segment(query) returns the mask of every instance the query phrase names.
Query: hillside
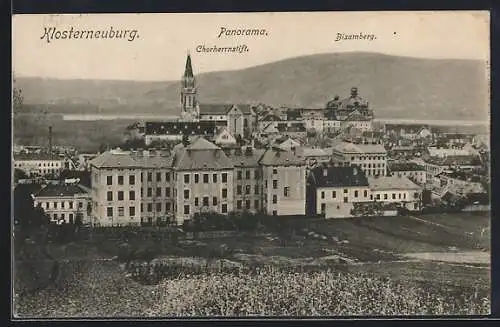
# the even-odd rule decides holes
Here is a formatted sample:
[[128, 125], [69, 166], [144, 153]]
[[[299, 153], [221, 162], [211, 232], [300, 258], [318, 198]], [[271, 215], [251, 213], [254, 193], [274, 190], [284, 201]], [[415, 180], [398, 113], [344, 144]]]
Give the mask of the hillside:
[[[252, 103], [259, 102], [275, 105], [321, 107], [336, 94], [343, 97], [348, 95], [350, 87], [357, 86], [361, 95], [371, 103], [376, 112], [377, 117], [394, 118], [475, 120], [489, 120], [487, 67], [482, 61], [450, 59], [443, 60], [402, 57], [371, 53], [344, 53], [312, 55], [289, 59], [235, 71], [221, 71], [197, 75], [200, 102]], [[179, 87], [178, 82], [142, 82], [120, 81], [65, 80], [19, 77], [16, 84], [22, 89], [26, 103], [69, 103], [98, 105], [102, 111], [177, 114]], [[179, 63], [179, 70], [183, 68], [183, 63]], [[196, 72], [196, 59], [193, 66]]]

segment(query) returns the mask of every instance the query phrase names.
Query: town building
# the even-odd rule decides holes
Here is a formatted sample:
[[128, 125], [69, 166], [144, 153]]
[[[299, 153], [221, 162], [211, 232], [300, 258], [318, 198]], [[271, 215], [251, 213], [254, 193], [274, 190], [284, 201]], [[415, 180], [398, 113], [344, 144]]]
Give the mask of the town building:
[[308, 177], [307, 192], [307, 201], [308, 215], [324, 215], [325, 218], [338, 218], [351, 217], [355, 202], [370, 202], [370, 187], [367, 178], [361, 169], [354, 165], [346, 167], [322, 165], [312, 169]]
[[335, 161], [350, 165], [355, 165], [361, 168], [366, 176], [385, 176], [387, 167], [387, 152], [382, 144], [357, 144], [345, 142], [340, 142], [332, 146], [332, 157]]
[[457, 156], [435, 157], [425, 159], [424, 164], [425, 169], [426, 173], [426, 180], [431, 180], [435, 176], [444, 171], [450, 169], [468, 171], [472, 171], [482, 169], [482, 164], [479, 156], [475, 156], [466, 155], [464, 156]]
[[406, 177], [414, 182], [419, 185], [424, 185], [426, 182], [426, 172], [424, 166], [414, 162], [408, 161], [388, 161], [388, 176]]
[[52, 222], [76, 223], [79, 218], [82, 224], [89, 224], [91, 221], [91, 197], [90, 190], [81, 185], [75, 184], [69, 184], [59, 183], [57, 184], [49, 184], [33, 195], [34, 202], [34, 206], [41, 206], [46, 214], [49, 216]]
[[28, 176], [32, 177], [51, 176], [57, 177], [65, 167], [65, 160], [64, 156], [62, 157], [41, 152], [43, 153], [24, 153], [14, 154], [13, 161], [13, 169], [19, 169], [25, 172]]
[[377, 177], [368, 177], [371, 192], [370, 199], [386, 204], [395, 204], [411, 211], [417, 211], [421, 209], [422, 194], [423, 188], [416, 184], [406, 177], [392, 176], [379, 176]]
[[279, 215], [297, 215], [305, 213], [305, 162], [290, 152], [274, 149], [260, 150], [250, 147], [233, 149], [220, 147], [202, 137], [193, 137], [188, 144], [179, 143], [170, 151], [126, 151], [116, 150], [105, 152], [91, 162], [92, 172], [92, 194], [94, 224], [105, 226], [151, 224], [168, 221], [181, 225], [198, 213], [210, 213], [226, 214], [233, 212], [263, 212]]
[[217, 127], [215, 121], [172, 121], [168, 122], [145, 122], [145, 145], [151, 145], [156, 142], [165, 142], [180, 141], [185, 135], [190, 136], [206, 136], [212, 138], [217, 134]]
[[267, 149], [262, 156], [258, 163], [262, 166], [263, 190], [263, 211], [268, 214], [277, 215], [304, 215], [306, 206], [306, 196], [305, 192], [306, 180], [306, 165], [305, 161], [297, 157], [293, 152], [271, 149]]
[[234, 196], [234, 212], [246, 212], [257, 213], [263, 211], [262, 200], [263, 196], [262, 169], [259, 162], [265, 151], [264, 149], [254, 149], [249, 146], [242, 150], [241, 148], [233, 152], [229, 156], [230, 160], [232, 160], [234, 167]]

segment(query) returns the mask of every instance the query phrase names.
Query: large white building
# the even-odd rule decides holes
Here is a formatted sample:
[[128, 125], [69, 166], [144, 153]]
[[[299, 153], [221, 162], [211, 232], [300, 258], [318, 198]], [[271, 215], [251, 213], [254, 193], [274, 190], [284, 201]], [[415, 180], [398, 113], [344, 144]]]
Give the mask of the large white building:
[[63, 221], [67, 223], [75, 223], [79, 217], [82, 223], [86, 224], [90, 223], [91, 211], [91, 199], [90, 190], [81, 185], [75, 184], [64, 184], [49, 184], [33, 195], [34, 202], [34, 206], [41, 206], [53, 222], [58, 222]]
[[358, 165], [367, 176], [385, 176], [387, 168], [387, 152], [382, 144], [357, 144], [345, 142], [340, 142], [332, 146], [332, 158], [336, 161], [349, 165]]
[[141, 223], [154, 223], [167, 220], [180, 224], [193, 217], [196, 213], [213, 212], [221, 214], [244, 211], [257, 212], [280, 215], [299, 215], [305, 213], [305, 162], [292, 153], [275, 149], [259, 150], [248, 148], [244, 151], [235, 151], [225, 150], [201, 137], [193, 139], [190, 144], [178, 144], [172, 152], [156, 151], [143, 151], [127, 152], [116, 150], [104, 153], [91, 162], [92, 172], [92, 213], [95, 224], [108, 226], [113, 225], [137, 225]]
[[25, 154], [22, 153], [14, 155], [13, 166], [14, 169], [19, 169], [25, 172], [28, 176], [32, 177], [52, 175], [57, 177], [64, 168], [65, 166], [65, 161], [64, 157], [42, 153], [33, 153]]

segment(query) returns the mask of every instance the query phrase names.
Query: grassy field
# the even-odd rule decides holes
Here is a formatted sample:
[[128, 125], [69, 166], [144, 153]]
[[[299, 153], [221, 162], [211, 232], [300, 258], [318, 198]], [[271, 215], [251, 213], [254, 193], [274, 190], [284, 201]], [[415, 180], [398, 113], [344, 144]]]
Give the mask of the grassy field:
[[[490, 265], [487, 259], [489, 237], [489, 215], [463, 214], [407, 217], [361, 218], [309, 222], [290, 240], [285, 243], [276, 234], [248, 235], [211, 238], [179, 242], [177, 250], [165, 251], [170, 269], [182, 261], [181, 272], [152, 285], [142, 284], [116, 261], [86, 261], [85, 265], [80, 265], [74, 277], [34, 294], [17, 297], [17, 313], [22, 316], [77, 316], [81, 317], [102, 316], [127, 316], [274, 315], [337, 315], [488, 314], [490, 302]], [[222, 257], [235, 268], [258, 264], [262, 270], [236, 270], [230, 273], [217, 270], [219, 263], [212, 258], [179, 258], [201, 253], [199, 249], [222, 247], [230, 250]], [[348, 264], [325, 265], [324, 259], [333, 255], [347, 259]], [[460, 257], [462, 262], [449, 262], [451, 257]], [[471, 257], [482, 257], [483, 261], [466, 260]], [[302, 268], [311, 265], [317, 268], [312, 270]], [[215, 269], [209, 268], [207, 262], [211, 262]]]

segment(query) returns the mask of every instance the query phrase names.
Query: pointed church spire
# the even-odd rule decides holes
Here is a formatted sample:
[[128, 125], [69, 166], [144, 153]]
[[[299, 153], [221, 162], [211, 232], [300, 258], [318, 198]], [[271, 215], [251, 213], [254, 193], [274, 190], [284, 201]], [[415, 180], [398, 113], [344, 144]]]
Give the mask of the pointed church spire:
[[185, 68], [184, 77], [186, 77], [190, 78], [194, 77], [191, 61], [191, 57], [189, 52], [188, 50], [186, 64]]

